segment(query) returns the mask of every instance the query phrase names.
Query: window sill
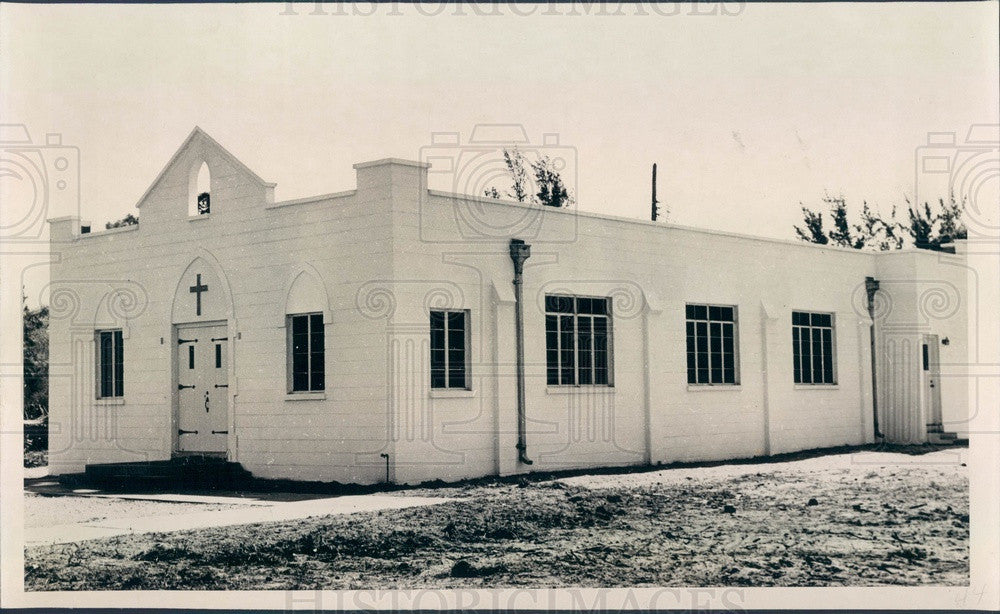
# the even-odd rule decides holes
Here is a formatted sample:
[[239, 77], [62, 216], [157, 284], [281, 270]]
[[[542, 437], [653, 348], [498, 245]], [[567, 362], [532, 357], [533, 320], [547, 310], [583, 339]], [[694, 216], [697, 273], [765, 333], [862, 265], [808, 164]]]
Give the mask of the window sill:
[[316, 401], [325, 400], [326, 396], [325, 392], [295, 392], [291, 393], [287, 393], [285, 397], [285, 401]]
[[474, 390], [462, 389], [453, 389], [442, 388], [438, 389], [430, 389], [429, 394], [430, 398], [472, 398], [476, 396], [476, 392]]
[[738, 384], [687, 384], [687, 391], [691, 392], [710, 391], [742, 391], [742, 386]]
[[613, 386], [603, 385], [577, 385], [555, 386], [550, 385], [546, 387], [546, 393], [551, 395], [568, 394], [585, 394], [599, 392], [606, 392], [615, 393], [617, 389]]
[[839, 384], [794, 384], [794, 390], [839, 390]]
[[188, 216], [188, 221], [192, 222], [205, 219], [209, 219], [211, 216], [210, 212], [207, 214], [200, 214], [192, 216]]
[[120, 397], [112, 397], [108, 398], [99, 398], [95, 399], [95, 404], [101, 406], [105, 406], [124, 405], [125, 403], [124, 398]]

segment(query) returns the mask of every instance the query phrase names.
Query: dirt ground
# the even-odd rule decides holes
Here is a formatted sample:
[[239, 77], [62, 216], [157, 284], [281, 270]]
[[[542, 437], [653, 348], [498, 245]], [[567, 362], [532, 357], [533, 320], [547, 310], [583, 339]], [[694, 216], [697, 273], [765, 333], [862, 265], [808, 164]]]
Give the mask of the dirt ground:
[[969, 580], [968, 474], [963, 461], [968, 449], [950, 449], [919, 456], [878, 452], [833, 455], [785, 463], [728, 465], [613, 475], [581, 476], [545, 481], [500, 482], [410, 491], [410, 494], [461, 497], [458, 501], [430, 507], [165, 534], [142, 535], [27, 549], [25, 579], [26, 590], [129, 589], [351, 589], [446, 587], [789, 586], [965, 585]]

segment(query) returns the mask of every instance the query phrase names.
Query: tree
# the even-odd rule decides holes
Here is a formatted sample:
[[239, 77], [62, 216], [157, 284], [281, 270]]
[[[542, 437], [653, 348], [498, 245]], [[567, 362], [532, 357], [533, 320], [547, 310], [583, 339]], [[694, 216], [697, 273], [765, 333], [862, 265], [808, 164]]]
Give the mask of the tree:
[[507, 198], [521, 202], [528, 200], [528, 174], [526, 168], [524, 155], [515, 146], [512, 150], [504, 149], [503, 152], [504, 161], [513, 184], [512, 189], [505, 194], [501, 194], [497, 188], [492, 186], [485, 191], [486, 196], [497, 199]]
[[938, 211], [933, 211], [928, 202], [923, 203], [923, 207], [915, 206], [907, 199], [909, 223], [908, 230], [916, 246], [934, 250], [941, 250], [943, 245], [958, 239], [967, 239], [967, 230], [960, 219], [965, 207], [965, 199], [958, 201], [952, 192], [947, 202], [943, 198], [938, 200]]
[[941, 242], [946, 243], [950, 241], [968, 239], [968, 233], [967, 229], [961, 220], [966, 204], [966, 200], [965, 196], [960, 202], [956, 200], [954, 193], [950, 193], [947, 204], [943, 199], [939, 199], [939, 203], [942, 211], [938, 216], [938, 220], [940, 225], [938, 231]]
[[853, 230], [848, 221], [846, 202], [843, 196], [835, 198], [829, 197], [824, 198], [824, 202], [830, 204], [833, 227], [828, 233], [828, 237], [834, 245], [856, 249], [861, 249], [865, 244], [867, 238], [862, 227], [856, 225]]
[[[504, 195], [495, 187], [484, 190], [487, 197], [498, 199], [506, 197], [519, 202], [528, 202], [555, 207], [562, 207], [572, 203], [573, 199], [562, 179], [555, 162], [548, 156], [542, 156], [536, 161], [528, 162], [522, 152], [516, 146], [510, 150], [504, 148], [503, 153], [504, 160], [513, 188]], [[534, 195], [530, 193], [528, 166], [530, 165], [537, 191]]]
[[116, 228], [133, 225], [137, 225], [139, 222], [138, 217], [130, 213], [123, 218], [112, 222], [108, 222], [105, 224], [105, 228], [108, 229]]
[[803, 213], [805, 229], [795, 226], [794, 228], [798, 237], [803, 241], [826, 245], [829, 241], [823, 229], [822, 213], [814, 212], [803, 205], [801, 208]]
[[820, 244], [829, 244], [856, 249], [869, 249], [884, 251], [903, 248], [905, 235], [909, 235], [916, 247], [938, 250], [944, 249], [944, 245], [956, 239], [965, 239], [968, 233], [961, 221], [961, 216], [964, 211], [965, 201], [957, 201], [953, 194], [947, 203], [942, 198], [936, 211], [926, 201], [922, 207], [914, 206], [907, 198], [908, 224], [899, 223], [896, 218], [897, 209], [894, 205], [889, 216], [885, 218], [863, 201], [860, 224], [850, 224], [846, 200], [842, 197], [824, 197], [823, 202], [829, 206], [833, 228], [826, 232], [823, 227], [823, 214], [802, 206], [804, 227], [794, 226], [798, 238], [804, 241]]
[[526, 168], [524, 155], [515, 147], [513, 152], [504, 149], [504, 157], [506, 165], [513, 181], [513, 197], [520, 202], [527, 200], [528, 194], [528, 184], [529, 180]]
[[537, 199], [542, 205], [554, 207], [563, 207], [573, 202], [556, 166], [549, 156], [543, 156], [531, 164], [535, 176], [536, 184], [538, 188]]
[[903, 244], [903, 235], [905, 231], [900, 223], [895, 222], [896, 208], [894, 204], [887, 222], [877, 212], [873, 212], [866, 201], [863, 201], [863, 207], [861, 216], [862, 222], [857, 231], [864, 236], [865, 240], [863, 247], [880, 251], [887, 251], [893, 249], [900, 249]]
[[48, 328], [49, 312], [48, 307], [42, 306], [34, 310], [30, 309], [24, 303], [23, 312], [23, 355], [24, 419], [35, 419], [47, 416], [48, 412], [48, 359], [49, 349]]

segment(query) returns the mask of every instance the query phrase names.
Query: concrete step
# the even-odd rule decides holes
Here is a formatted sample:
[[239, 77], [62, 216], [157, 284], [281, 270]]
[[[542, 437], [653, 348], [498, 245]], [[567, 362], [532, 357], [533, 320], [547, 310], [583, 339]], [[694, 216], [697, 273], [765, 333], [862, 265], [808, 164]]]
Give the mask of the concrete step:
[[952, 445], [957, 443], [957, 434], [952, 432], [928, 432], [928, 442], [937, 445]]
[[141, 489], [160, 488], [188, 489], [192, 488], [213, 490], [220, 489], [234, 489], [251, 478], [251, 474], [238, 463], [229, 462], [224, 459], [209, 457], [179, 457], [172, 460], [140, 462], [91, 464], [86, 466], [83, 481], [101, 487], [124, 491]]

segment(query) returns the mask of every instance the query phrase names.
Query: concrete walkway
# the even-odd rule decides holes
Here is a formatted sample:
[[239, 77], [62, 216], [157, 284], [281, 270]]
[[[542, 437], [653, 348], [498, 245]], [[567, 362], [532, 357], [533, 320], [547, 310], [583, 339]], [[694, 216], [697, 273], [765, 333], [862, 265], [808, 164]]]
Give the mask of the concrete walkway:
[[[370, 494], [368, 495], [346, 496], [291, 502], [263, 502], [258, 500], [240, 509], [128, 518], [111, 518], [79, 523], [29, 528], [25, 529], [25, 546], [35, 546], [77, 542], [123, 535], [182, 531], [196, 529], [292, 520], [318, 516], [346, 514], [369, 511], [389, 510], [439, 504], [454, 500], [449, 498], [413, 497]], [[218, 503], [227, 497], [212, 497]]]

